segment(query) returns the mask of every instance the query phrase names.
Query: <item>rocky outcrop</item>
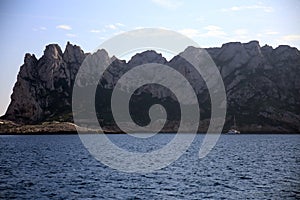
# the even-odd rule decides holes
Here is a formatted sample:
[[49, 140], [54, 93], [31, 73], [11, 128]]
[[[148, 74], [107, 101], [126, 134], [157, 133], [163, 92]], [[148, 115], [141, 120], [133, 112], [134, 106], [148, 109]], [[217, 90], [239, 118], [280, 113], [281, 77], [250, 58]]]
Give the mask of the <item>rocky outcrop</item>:
[[[1, 120], [0, 118], [0, 135], [5, 134], [5, 135], [9, 134], [13, 135], [18, 134], [27, 134], [25, 135], [34, 134], [77, 134], [77, 129], [75, 127], [80, 128], [74, 124], [75, 123], [67, 122], [61, 122], [55, 121], [49, 122], [45, 122], [38, 124], [31, 125], [29, 124], [18, 124], [8, 120]], [[97, 129], [93, 129], [81, 128], [81, 133], [89, 133], [87, 134], [96, 133], [102, 133]], [[102, 129], [107, 133], [117, 133], [117, 130], [112, 127], [109, 129]]]
[[22, 123], [36, 123], [55, 116], [60, 116], [62, 120], [68, 121], [73, 118], [69, 114], [71, 107], [71, 93], [77, 71], [86, 56], [82, 50], [78, 46], [68, 43], [64, 52], [61, 49], [57, 44], [52, 44], [47, 46], [42, 57], [38, 61], [34, 55], [28, 54], [25, 55], [24, 63], [21, 67], [11, 97], [11, 102], [4, 117], [6, 119]]
[[[52, 44], [47, 46], [42, 57], [38, 59], [33, 55], [25, 54], [24, 63], [20, 69], [7, 112], [2, 118], [23, 124], [40, 124], [46, 121], [53, 121], [72, 122], [71, 102], [72, 90], [76, 75], [80, 66], [88, 55], [90, 57], [89, 61], [93, 65], [101, 66], [110, 65], [107, 71], [103, 74], [103, 78], [99, 81], [100, 73], [91, 67], [85, 72], [89, 78], [81, 77], [75, 84], [80, 87], [86, 86], [90, 84], [100, 83], [101, 95], [98, 99], [96, 110], [104, 114], [99, 115], [100, 121], [109, 128], [115, 126], [109, 109], [111, 92], [119, 78], [133, 67], [150, 62], [168, 65], [177, 70], [188, 79], [196, 90], [200, 104], [201, 116], [202, 120], [207, 120], [210, 115], [210, 100], [206, 85], [203, 80], [180, 55], [176, 56], [169, 62], [159, 54], [154, 51], [148, 51], [137, 54], [128, 62], [109, 57], [105, 50], [100, 50], [93, 54], [85, 54], [78, 46], [68, 43], [63, 53], [58, 45]], [[225, 128], [228, 129], [232, 124], [234, 115], [240, 130], [246, 132], [300, 132], [300, 53], [298, 49], [283, 45], [274, 49], [266, 45], [262, 47], [256, 40], [248, 43], [233, 42], [225, 44], [218, 48], [210, 48], [206, 49], [216, 64], [223, 78], [226, 90], [228, 107]], [[176, 100], [169, 91], [164, 88], [154, 88], [150, 86], [144, 88], [137, 93], [145, 96], [132, 98], [137, 105], [132, 112], [137, 114], [136, 120], [143, 117], [138, 112], [149, 105], [140, 102], [151, 95], [152, 99], [149, 103], [161, 103], [167, 106], [171, 115], [171, 120], [177, 120], [176, 115], [181, 113], [176, 111]], [[189, 47], [180, 54], [187, 54], [197, 57], [200, 49]], [[177, 127], [171, 123], [167, 127]], [[206, 127], [201, 127], [202, 131]]]
[[268, 45], [261, 47], [257, 41], [252, 41], [244, 44], [240, 43], [231, 43], [223, 45], [222, 48], [218, 49], [219, 53], [211, 53], [217, 51], [214, 49], [208, 49], [213, 59], [218, 66], [224, 80], [227, 94], [229, 120], [234, 114], [241, 127], [245, 131], [249, 130], [250, 124], [252, 131], [256, 126], [256, 131], [264, 131], [274, 129], [284, 132], [300, 132], [300, 92], [299, 87], [300, 65], [300, 52], [295, 48], [287, 46], [280, 46], [274, 49]]
[[11, 121], [5, 120], [0, 120], [0, 134], [72, 134], [76, 133], [76, 130], [75, 125], [69, 122], [54, 122], [56, 121], [50, 122], [46, 122], [36, 125], [23, 125], [17, 124]]

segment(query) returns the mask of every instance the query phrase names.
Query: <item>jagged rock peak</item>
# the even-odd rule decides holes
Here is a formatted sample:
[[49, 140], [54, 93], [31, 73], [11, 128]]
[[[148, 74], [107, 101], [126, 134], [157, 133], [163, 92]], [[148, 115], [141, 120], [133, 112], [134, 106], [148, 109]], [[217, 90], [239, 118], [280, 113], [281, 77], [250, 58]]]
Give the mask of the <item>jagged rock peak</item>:
[[258, 47], [256, 46], [260, 47], [259, 41], [255, 40], [251, 40], [253, 41], [249, 41], [248, 43], [243, 43], [244, 46], [253, 47]]
[[21, 78], [25, 78], [29, 79], [34, 80], [35, 74], [36, 76], [36, 71], [37, 61], [38, 61], [34, 54], [26, 53], [24, 59], [24, 64], [20, 67], [19, 76]]
[[194, 53], [192, 54], [202, 52], [204, 51], [207, 51], [209, 49], [221, 49], [216, 47], [214, 48], [205, 48], [199, 47], [189, 46], [182, 52], [178, 54], [180, 55], [182, 53]]
[[26, 53], [24, 59], [24, 64], [26, 64], [29, 65], [27, 64], [31, 65], [32, 63], [37, 61], [37, 60], [34, 54]]
[[262, 48], [261, 46], [261, 51], [264, 56], [269, 59], [271, 59], [272, 54], [274, 49], [273, 48], [273, 47], [266, 44], [266, 46], [265, 44]]
[[251, 41], [247, 43], [243, 43], [243, 45], [247, 50], [247, 51], [250, 56], [254, 56], [257, 55], [262, 56], [261, 49], [261, 48], [258, 41], [252, 40], [254, 41]]
[[269, 52], [270, 51], [274, 50], [273, 47], [266, 44], [265, 45], [261, 47], [261, 50]]
[[297, 60], [298, 63], [299, 61], [300, 51], [296, 48], [295, 47], [291, 47], [288, 45], [281, 45], [274, 49], [273, 54], [275, 61], [284, 60]]
[[51, 44], [47, 45], [45, 50], [44, 51], [44, 56], [45, 58], [54, 59], [60, 59], [62, 56], [62, 51], [59, 45], [57, 44]]
[[[206, 50], [202, 48], [192, 46], [188, 46], [183, 52], [179, 53], [179, 56], [184, 57], [185, 59], [189, 59], [193, 60], [198, 58], [197, 57], [206, 55]], [[174, 61], [175, 60], [177, 59], [175, 55], [174, 59], [175, 57]]]
[[200, 48], [198, 48], [193, 46], [189, 46], [182, 52], [190, 53], [195, 51], [199, 51]]
[[229, 47], [233, 47], [242, 46], [242, 43], [240, 42], [231, 42], [223, 44], [221, 48]]
[[278, 52], [282, 52], [289, 51], [289, 53], [293, 53], [297, 54], [298, 53], [299, 55], [299, 51], [298, 49], [294, 47], [290, 47], [289, 45], [279, 45], [278, 47], [274, 49], [276, 53], [276, 51]]
[[162, 55], [162, 54], [155, 52], [157, 51], [152, 50], [148, 50], [141, 53], [138, 53], [131, 58], [129, 62], [129, 64], [138, 65], [146, 63], [158, 63], [163, 64], [167, 62], [167, 61]]
[[259, 47], [260, 49], [260, 45], [258, 41], [254, 40], [251, 41], [247, 43], [235, 42], [231, 42], [223, 44], [221, 48], [240, 48], [244, 47], [248, 49], [249, 48]]
[[108, 52], [104, 49], [99, 49], [93, 54], [99, 55], [97, 56], [109, 57], [109, 56]]
[[81, 46], [73, 45], [68, 41], [64, 52], [63, 54], [63, 58], [65, 62], [70, 63], [82, 62], [85, 57], [85, 53], [83, 51], [80, 47]]

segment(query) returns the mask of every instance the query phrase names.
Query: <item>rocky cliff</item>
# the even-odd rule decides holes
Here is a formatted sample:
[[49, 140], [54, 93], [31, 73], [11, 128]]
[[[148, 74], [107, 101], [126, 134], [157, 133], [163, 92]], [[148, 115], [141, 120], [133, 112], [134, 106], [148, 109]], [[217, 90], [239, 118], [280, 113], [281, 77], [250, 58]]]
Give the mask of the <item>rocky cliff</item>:
[[[300, 132], [300, 51], [288, 46], [280, 46], [274, 49], [266, 45], [261, 48], [257, 40], [246, 43], [233, 42], [225, 44], [219, 48], [210, 48], [206, 49], [218, 67], [223, 78], [227, 94], [228, 108], [225, 127], [227, 130], [232, 124], [235, 115], [237, 124], [242, 131], [253, 132]], [[21, 67], [11, 97], [11, 102], [6, 113], [2, 118], [24, 124], [36, 124], [48, 121], [72, 121], [71, 101], [72, 91], [76, 74], [81, 64], [87, 56], [95, 56], [95, 62], [112, 63], [110, 67], [105, 73], [101, 83], [102, 96], [96, 97], [97, 101], [96, 110], [102, 113], [99, 117], [101, 122], [108, 126], [114, 126], [111, 112], [109, 108], [111, 91], [117, 81], [125, 72], [138, 65], [149, 62], [169, 65], [184, 75], [192, 83], [193, 87], [197, 88], [202, 120], [207, 120], [210, 115], [210, 101], [206, 86], [202, 78], [195, 75], [192, 68], [188, 68], [188, 63], [179, 56], [175, 56], [172, 60], [168, 61], [155, 51], [148, 51], [137, 54], [128, 62], [109, 57], [105, 50], [100, 50], [92, 55], [84, 53], [79, 46], [68, 43], [64, 51], [55, 43], [47, 46], [42, 57], [38, 59], [33, 55], [29, 54], [25, 55], [24, 63]], [[171, 93], [163, 88], [145, 88], [141, 91], [144, 95], [134, 97], [136, 106], [132, 105], [133, 119], [142, 124], [144, 120], [138, 121], [144, 113], [139, 111], [153, 103], [161, 103], [165, 105], [171, 114], [170, 121], [176, 121], [179, 114], [173, 107], [178, 106]], [[94, 70], [85, 73], [90, 73], [90, 79], [86, 80], [82, 79], [76, 84], [87, 85], [98, 81], [99, 75]], [[196, 53], [196, 48], [190, 46], [182, 53]], [[140, 102], [148, 98], [153, 98], [146, 104]], [[156, 94], [149, 96], [150, 92]], [[167, 127], [173, 127], [170, 123]]]
[[300, 83], [299, 79], [300, 71], [300, 52], [295, 48], [283, 45], [275, 49], [266, 45], [261, 48], [257, 41], [253, 41], [245, 44], [239, 43], [231, 43], [225, 44], [220, 48], [210, 48], [208, 51], [219, 68], [223, 78], [227, 93], [228, 107], [228, 116], [236, 115], [237, 121], [242, 126], [244, 130], [267, 131], [300, 132]]
[[42, 57], [38, 60], [33, 53], [33, 55], [27, 53], [24, 59], [24, 63], [21, 67], [17, 79], [17, 81], [13, 89], [13, 93], [11, 96], [11, 102], [4, 117], [6, 119], [21, 123], [28, 123], [32, 124], [40, 122], [55, 116], [64, 116], [65, 118], [60, 120], [71, 120], [73, 116], [67, 116], [71, 108], [71, 97], [72, 89], [77, 71], [86, 56], [86, 55], [78, 46], [68, 43], [64, 52], [61, 49], [57, 44], [52, 44], [47, 46]]

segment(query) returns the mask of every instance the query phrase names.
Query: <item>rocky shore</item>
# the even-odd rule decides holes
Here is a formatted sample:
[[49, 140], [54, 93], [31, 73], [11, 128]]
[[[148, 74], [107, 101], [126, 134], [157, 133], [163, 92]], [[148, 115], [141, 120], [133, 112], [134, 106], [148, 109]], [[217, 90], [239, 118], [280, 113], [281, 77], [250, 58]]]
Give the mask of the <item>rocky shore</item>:
[[64, 134], [77, 134], [76, 129], [74, 124], [67, 122], [46, 122], [41, 124], [29, 125], [23, 125], [15, 123], [11, 121], [5, 120], [0, 120], [0, 134], [28, 134], [55, 134], [59, 133]]
[[[74, 123], [68, 122], [59, 122], [55, 121], [51, 122], [44, 122], [40, 124], [29, 125], [19, 124], [13, 122], [8, 120], [0, 120], [0, 135], [16, 135], [45, 134], [78, 134], [76, 127], [78, 128]], [[95, 129], [85, 129], [81, 128], [81, 133], [101, 133], [99, 130]], [[104, 129], [105, 133], [120, 133], [115, 130], [111, 129]]]
[[[24, 135], [57, 134], [78, 134], [75, 123], [65, 122], [59, 122], [55, 121], [51, 122], [45, 122], [41, 124], [30, 125], [26, 125], [18, 124], [14, 122], [7, 120], [0, 120], [0, 135]], [[295, 134], [299, 134], [299, 132], [291, 132], [288, 130], [283, 129], [279, 127], [253, 125], [251, 126], [247, 126], [239, 128], [242, 134], [281, 134], [286, 133]], [[118, 128], [114, 127], [105, 127], [101, 129], [107, 134], [116, 134], [123, 133]], [[91, 134], [96, 133], [103, 133], [96, 129], [81, 129], [81, 133], [87, 133]], [[169, 133], [175, 133], [178, 132], [170, 127], [166, 127], [160, 132]], [[207, 128], [203, 127], [199, 127], [198, 133], [206, 133]], [[226, 133], [228, 130], [223, 129], [223, 133]], [[185, 132], [189, 132], [187, 128]]]

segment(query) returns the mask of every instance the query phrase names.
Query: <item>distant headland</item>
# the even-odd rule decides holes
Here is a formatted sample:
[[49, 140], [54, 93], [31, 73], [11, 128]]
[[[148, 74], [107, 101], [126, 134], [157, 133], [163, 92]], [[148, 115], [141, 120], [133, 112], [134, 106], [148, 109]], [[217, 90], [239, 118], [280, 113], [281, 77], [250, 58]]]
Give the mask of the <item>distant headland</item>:
[[[227, 112], [224, 131], [228, 130], [233, 123], [233, 118], [236, 117], [236, 123], [242, 133], [300, 133], [300, 53], [298, 49], [284, 44], [276, 48], [266, 45], [261, 47], [258, 41], [251, 41], [248, 43], [234, 42], [223, 44], [222, 47], [206, 48], [219, 70], [223, 79], [227, 96]], [[79, 46], [73, 45], [68, 42], [64, 51], [56, 44], [47, 45], [42, 57], [38, 59], [32, 54], [26, 53], [24, 63], [20, 68], [9, 106], [4, 116], [0, 120], [0, 134], [59, 133], [77, 133], [73, 123], [72, 104], [72, 90], [77, 72], [85, 58], [92, 54], [83, 52]], [[178, 71], [190, 80], [197, 80], [193, 85], [199, 91], [197, 94], [200, 106], [201, 121], [199, 127], [199, 132], [206, 132], [210, 117], [210, 99], [205, 82], [201, 79], [194, 79], [193, 71], [186, 68], [187, 62], [178, 55], [168, 61], [160, 54], [154, 51], [147, 51], [134, 55], [128, 62], [110, 57], [104, 49], [94, 52], [100, 62], [112, 62], [111, 67], [103, 76], [100, 82], [101, 96], [96, 105], [96, 111], [99, 111], [98, 120], [105, 132], [114, 133], [121, 132], [115, 124], [109, 107], [111, 93], [116, 82], [127, 70], [144, 63], [158, 63], [170, 66]], [[176, 132], [180, 116], [175, 99], [162, 88], [158, 88], [153, 96], [149, 90], [141, 91], [141, 98], [133, 98], [133, 117], [139, 124], [147, 124], [148, 118], [145, 113], [150, 104], [159, 103], [166, 106], [166, 110], [169, 117], [164, 128], [166, 132]], [[182, 51], [186, 53], [194, 53], [195, 47], [189, 47]], [[147, 105], [141, 102], [147, 98]]]

